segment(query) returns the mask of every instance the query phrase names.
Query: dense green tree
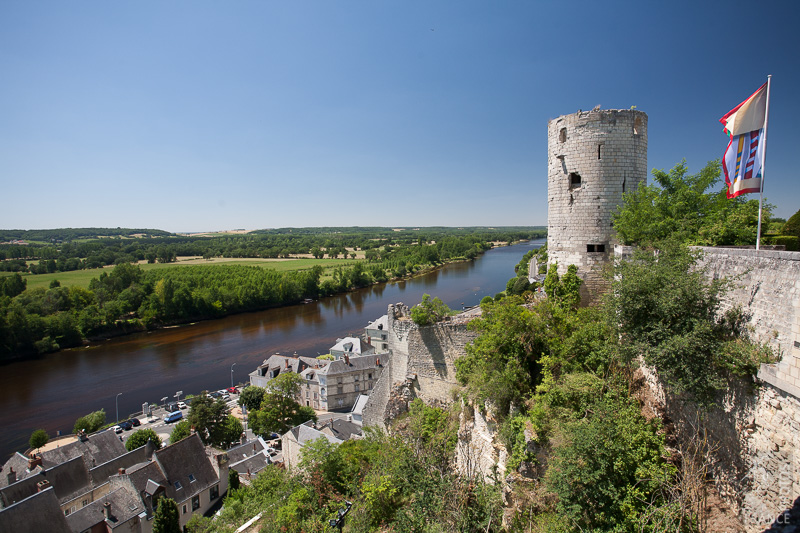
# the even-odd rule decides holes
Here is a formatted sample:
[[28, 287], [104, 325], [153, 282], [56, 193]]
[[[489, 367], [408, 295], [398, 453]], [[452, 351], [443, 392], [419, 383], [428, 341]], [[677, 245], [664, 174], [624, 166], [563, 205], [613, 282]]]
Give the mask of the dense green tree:
[[[200, 437], [204, 444], [211, 445], [219, 447], [224, 445], [229, 436], [227, 432], [228, 414], [228, 410], [225, 402], [221, 399], [214, 399], [209, 396], [207, 391], [203, 391], [200, 395], [196, 396], [191, 403], [188, 421]], [[234, 440], [238, 439], [240, 432]]]
[[45, 445], [49, 440], [49, 436], [47, 432], [43, 429], [36, 429], [31, 435], [29, 440], [29, 444], [30, 448], [39, 450], [38, 449]]
[[800, 240], [800, 209], [795, 214], [790, 217], [783, 226], [782, 232], [784, 235], [788, 235], [798, 237]]
[[239, 474], [234, 468], [230, 468], [228, 472], [228, 489], [229, 493], [234, 490], [239, 489], [240, 485], [240, 481]]
[[158, 508], [154, 514], [153, 523], [153, 533], [181, 533], [178, 507], [175, 501], [170, 498], [163, 497], [159, 499]]
[[156, 449], [160, 449], [162, 445], [161, 439], [153, 429], [148, 428], [138, 430], [131, 434], [124, 445], [129, 452], [144, 445], [150, 440], [154, 443]]
[[[715, 192], [712, 188], [720, 182], [720, 166], [717, 160], [708, 163], [698, 174], [690, 175], [684, 160], [668, 172], [661, 170], [653, 170], [654, 184], [642, 184], [636, 189], [624, 195], [624, 205], [620, 207], [614, 218], [614, 227], [622, 243], [648, 246], [665, 239], [670, 238], [689, 244], [706, 245], [736, 245], [755, 244], [758, 222], [758, 200], [747, 200], [742, 196], [728, 200], [724, 186]], [[772, 206], [764, 204], [764, 218], [767, 223]]]
[[245, 406], [249, 412], [256, 410], [260, 407], [264, 397], [265, 389], [261, 387], [250, 386], [242, 390], [237, 401], [240, 406]]
[[81, 417], [76, 420], [74, 425], [73, 432], [77, 434], [82, 430], [87, 434], [93, 433], [106, 424], [106, 415], [104, 409], [102, 409]]
[[418, 325], [423, 326], [432, 324], [442, 320], [450, 314], [450, 309], [442, 300], [437, 297], [431, 299], [430, 294], [423, 294], [422, 301], [411, 309], [411, 318]]
[[191, 425], [188, 420], [182, 420], [176, 424], [171, 433], [169, 441], [171, 445], [191, 435]]
[[313, 409], [300, 405], [296, 400], [300, 390], [300, 386], [303, 381], [302, 377], [294, 373], [286, 372], [280, 374], [268, 383], [260, 409], [250, 413], [250, 427], [259, 435], [266, 436], [273, 432], [283, 434], [291, 428], [309, 420], [316, 421], [317, 417]]

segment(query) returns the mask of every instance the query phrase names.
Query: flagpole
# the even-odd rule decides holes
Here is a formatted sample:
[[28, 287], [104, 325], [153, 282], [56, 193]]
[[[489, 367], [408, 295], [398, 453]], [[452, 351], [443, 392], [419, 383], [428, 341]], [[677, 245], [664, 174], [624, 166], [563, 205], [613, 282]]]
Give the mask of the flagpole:
[[767, 137], [768, 120], [769, 112], [769, 99], [770, 93], [771, 75], [768, 75], [764, 127], [763, 148], [762, 152], [761, 171], [761, 178], [760, 189], [759, 206], [758, 221], [757, 238], [756, 251], [760, 251], [760, 239], [762, 220], [763, 189], [765, 178], [765, 164], [767, 144], [766, 145]]

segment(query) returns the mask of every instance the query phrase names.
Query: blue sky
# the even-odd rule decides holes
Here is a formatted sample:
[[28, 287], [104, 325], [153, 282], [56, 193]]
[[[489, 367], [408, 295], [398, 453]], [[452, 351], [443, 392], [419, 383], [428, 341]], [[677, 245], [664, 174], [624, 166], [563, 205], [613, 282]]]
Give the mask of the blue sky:
[[800, 187], [790, 159], [800, 145], [800, 129], [791, 125], [792, 97], [800, 86], [800, 5], [792, 2], [632, 2], [406, 1], [66, 2], [0, 2], [0, 183], [3, 193], [0, 228], [147, 227], [179, 232], [292, 226], [545, 225], [547, 218], [547, 120], [598, 105], [605, 109], [636, 107], [649, 114], [649, 167], [669, 169], [685, 157], [692, 172], [723, 154], [727, 140], [718, 119], [773, 75], [765, 191], [778, 216], [788, 217], [800, 208]]

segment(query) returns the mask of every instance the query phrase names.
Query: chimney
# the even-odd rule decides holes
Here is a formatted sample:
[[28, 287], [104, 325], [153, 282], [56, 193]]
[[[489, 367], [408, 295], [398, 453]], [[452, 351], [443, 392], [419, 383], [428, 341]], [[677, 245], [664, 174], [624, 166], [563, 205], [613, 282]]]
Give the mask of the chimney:
[[34, 453], [33, 453], [29, 456], [28, 463], [28, 468], [29, 470], [33, 470], [36, 466], [42, 465], [42, 456]]
[[126, 473], [126, 469], [124, 468], [119, 468], [118, 471], [118, 475], [124, 475]]
[[257, 450], [257, 447], [255, 441], [253, 444], [253, 454], [256, 454]]
[[288, 369], [289, 367], [289, 360], [287, 359], [285, 359], [285, 368]]
[[106, 501], [103, 505], [103, 513], [104, 519], [111, 519], [112, 517], [111, 507], [111, 503]]
[[11, 466], [7, 475], [8, 485], [12, 484], [17, 481], [16, 480], [16, 473], [13, 469]]
[[346, 353], [345, 351], [344, 356], [345, 365], [349, 366], [350, 364], [349, 360], [349, 356], [347, 352]]
[[80, 441], [84, 442], [88, 441], [88, 437], [86, 434], [85, 430], [81, 429], [79, 432], [79, 437]]
[[376, 366], [380, 366], [380, 358], [378, 358], [380, 357], [376, 358]]
[[49, 480], [43, 480], [37, 483], [37, 488], [38, 492], [42, 492], [51, 486]]

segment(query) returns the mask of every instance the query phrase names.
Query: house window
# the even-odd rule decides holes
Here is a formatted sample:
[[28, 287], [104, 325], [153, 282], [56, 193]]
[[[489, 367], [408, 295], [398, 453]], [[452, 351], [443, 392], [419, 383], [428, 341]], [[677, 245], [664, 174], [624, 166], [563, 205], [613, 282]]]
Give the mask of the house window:
[[307, 389], [306, 394], [306, 398], [310, 398], [310, 393]]
[[342, 394], [343, 392], [343, 388], [342, 386], [338, 386], [337, 389], [337, 394]]
[[199, 509], [200, 505], [200, 500], [199, 495], [197, 495], [192, 498], [192, 511]]
[[343, 378], [339, 377], [337, 379], [337, 384], [341, 384], [342, 383], [342, 379]]
[[317, 400], [318, 398], [318, 396], [316, 392], [314, 392], [313, 395], [314, 400]]
[[192, 483], [196, 481], [196, 479], [193, 474], [189, 474], [188, 476], [190, 483]]
[[216, 500], [219, 496], [219, 485], [214, 485], [210, 490], [210, 501], [212, 501]]
[[597, 252], [604, 253], [605, 251], [605, 245], [603, 244], [587, 244], [587, 252]]
[[561, 128], [559, 132], [559, 141], [560, 143], [564, 143], [566, 141], [567, 135], [566, 128]]
[[387, 336], [386, 334], [382, 334], [381, 336], [381, 340], [387, 340]]
[[183, 508], [183, 514], [187, 514], [187, 507], [184, 503]]
[[368, 379], [371, 380], [372, 378], [372, 373], [368, 373]]
[[88, 499], [84, 499], [83, 501], [82, 499], [82, 507], [84, 507], [89, 504], [89, 500]]
[[581, 176], [577, 173], [572, 172], [574, 173], [569, 173], [569, 186], [570, 190], [574, 189], [582, 187], [581, 186]]
[[360, 376], [359, 375], [355, 375], [354, 377], [354, 381], [357, 382], [360, 380]]
[[384, 343], [383, 345], [383, 349], [385, 350], [388, 349], [388, 344]]
[[371, 390], [372, 390], [373, 384], [372, 386], [372, 382], [369, 382], [368, 385], [368, 389]]
[[183, 488], [181, 483], [179, 482], [181, 481], [176, 481], [175, 480], [174, 485], [177, 491]]
[[358, 383], [356, 383], [355, 386], [355, 391], [358, 392], [360, 391], [360, 388]]

